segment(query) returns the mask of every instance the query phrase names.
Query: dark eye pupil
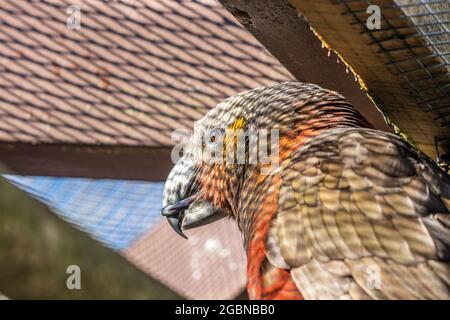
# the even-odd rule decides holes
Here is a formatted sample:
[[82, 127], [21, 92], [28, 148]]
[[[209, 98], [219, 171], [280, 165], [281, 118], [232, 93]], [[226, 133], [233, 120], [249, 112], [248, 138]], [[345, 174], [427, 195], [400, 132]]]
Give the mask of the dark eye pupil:
[[219, 138], [222, 133], [222, 130], [220, 129], [213, 129], [210, 134], [209, 141], [213, 143]]

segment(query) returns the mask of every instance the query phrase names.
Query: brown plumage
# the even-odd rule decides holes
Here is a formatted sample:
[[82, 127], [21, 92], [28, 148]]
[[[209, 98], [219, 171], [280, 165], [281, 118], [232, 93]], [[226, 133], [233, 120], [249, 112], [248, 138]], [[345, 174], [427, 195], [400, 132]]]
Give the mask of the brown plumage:
[[[364, 118], [339, 94], [310, 84], [290, 82], [271, 87], [255, 89], [228, 99], [210, 111], [200, 123], [201, 127], [209, 129], [221, 126], [229, 127], [244, 119], [245, 129], [251, 124], [257, 128], [276, 128], [280, 130], [279, 152], [280, 166], [274, 169], [271, 175], [261, 175], [263, 164], [209, 164], [192, 162], [193, 144], [188, 144], [185, 154], [175, 167], [168, 179], [165, 190], [165, 208], [162, 212], [185, 229], [213, 221], [217, 217], [228, 216], [236, 220], [243, 235], [248, 261], [248, 292], [251, 299], [448, 299], [450, 283], [450, 178], [429, 159], [397, 136], [372, 129]], [[187, 198], [192, 200], [180, 210], [176, 204]]]

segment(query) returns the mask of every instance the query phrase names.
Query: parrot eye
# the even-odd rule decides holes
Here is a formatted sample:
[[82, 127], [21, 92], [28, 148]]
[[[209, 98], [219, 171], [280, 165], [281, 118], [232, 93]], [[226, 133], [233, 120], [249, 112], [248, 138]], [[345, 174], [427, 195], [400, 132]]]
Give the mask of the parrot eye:
[[224, 134], [224, 129], [222, 128], [215, 128], [210, 131], [208, 142], [213, 143], [220, 139]]

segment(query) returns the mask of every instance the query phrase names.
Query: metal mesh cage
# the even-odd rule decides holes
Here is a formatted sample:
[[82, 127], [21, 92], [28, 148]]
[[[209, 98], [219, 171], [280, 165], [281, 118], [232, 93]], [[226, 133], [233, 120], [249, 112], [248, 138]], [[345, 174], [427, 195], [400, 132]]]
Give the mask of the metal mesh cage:
[[418, 0], [414, 1], [408, 0], [396, 0], [396, 2], [405, 14], [414, 24], [418, 32], [426, 41], [428, 46], [433, 50], [433, 54], [437, 56], [443, 65], [446, 67], [447, 71], [450, 71], [450, 2], [447, 0]]
[[153, 182], [95, 179], [48, 177], [35, 177], [7, 175], [6, 178], [15, 185], [49, 206], [62, 217], [79, 228], [84, 230], [107, 246], [117, 250], [123, 250], [129, 246], [160, 220], [160, 210], [162, 199], [163, 182]]
[[[340, 0], [345, 9], [345, 14], [353, 16], [356, 24], [360, 24], [364, 33], [370, 38], [370, 45], [378, 46], [378, 51], [384, 58], [386, 63], [394, 74], [401, 77], [407, 84], [410, 90], [410, 94], [416, 98], [417, 103], [428, 112], [432, 112], [435, 120], [439, 121], [442, 126], [450, 127], [450, 95], [449, 91], [450, 85], [450, 35], [449, 31], [450, 25], [450, 2], [446, 0], [396, 0], [392, 1]], [[379, 5], [381, 16], [381, 29], [371, 29], [366, 26], [367, 14], [367, 8], [371, 5]]]

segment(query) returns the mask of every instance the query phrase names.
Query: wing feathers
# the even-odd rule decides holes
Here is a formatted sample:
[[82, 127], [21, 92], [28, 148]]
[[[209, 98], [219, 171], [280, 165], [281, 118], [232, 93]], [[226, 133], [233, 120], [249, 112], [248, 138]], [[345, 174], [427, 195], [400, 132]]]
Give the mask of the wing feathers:
[[283, 183], [279, 200], [279, 211], [272, 222], [266, 245], [268, 261], [278, 268], [290, 269], [291, 276], [303, 296], [308, 299], [449, 299], [450, 214], [450, 179], [431, 162], [394, 135], [368, 129], [334, 129], [318, 136], [282, 164]]

